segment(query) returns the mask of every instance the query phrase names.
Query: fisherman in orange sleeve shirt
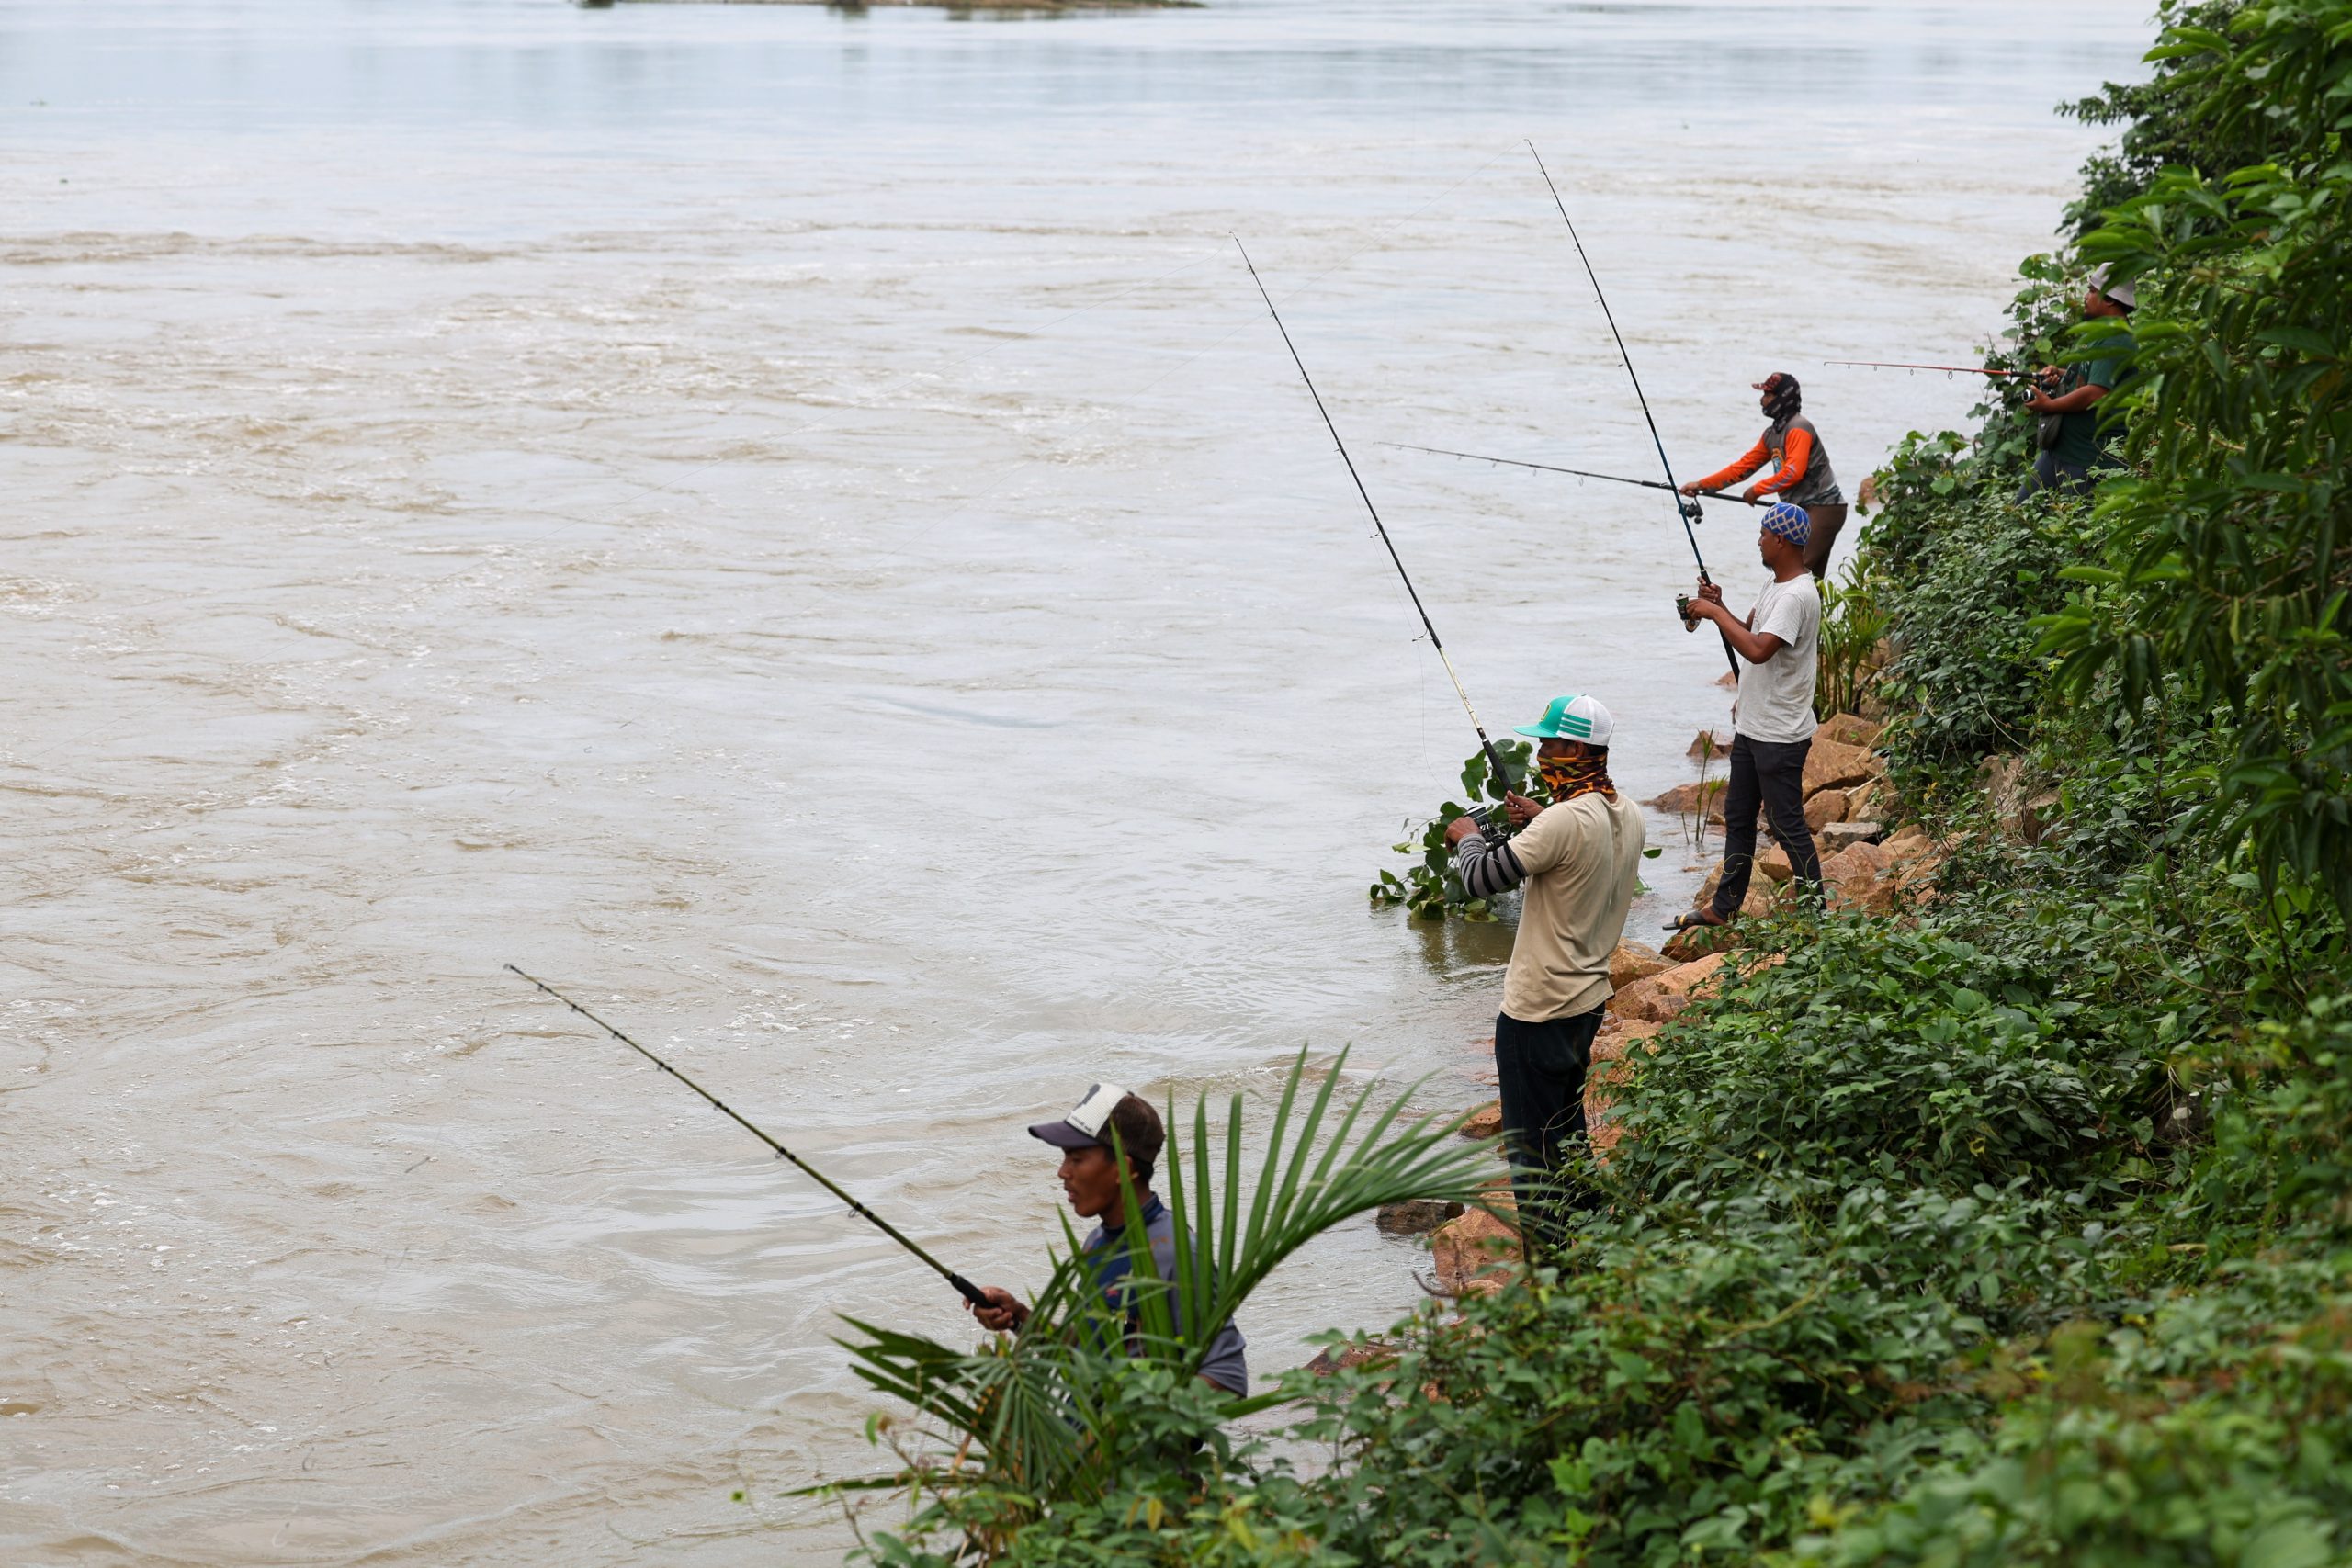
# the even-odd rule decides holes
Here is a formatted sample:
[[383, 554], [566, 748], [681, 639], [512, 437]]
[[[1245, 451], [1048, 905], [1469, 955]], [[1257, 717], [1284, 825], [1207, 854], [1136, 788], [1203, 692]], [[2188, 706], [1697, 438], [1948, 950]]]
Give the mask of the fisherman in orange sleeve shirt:
[[1803, 507], [1809, 520], [1809, 537], [1803, 562], [1817, 581], [1826, 576], [1833, 543], [1849, 513], [1819, 434], [1812, 421], [1803, 415], [1801, 389], [1794, 376], [1776, 371], [1753, 388], [1760, 393], [1760, 408], [1770, 423], [1747, 454], [1718, 472], [1679, 487], [1684, 494], [1720, 491], [1771, 464], [1773, 471], [1741, 492], [1752, 503], [1772, 498]]

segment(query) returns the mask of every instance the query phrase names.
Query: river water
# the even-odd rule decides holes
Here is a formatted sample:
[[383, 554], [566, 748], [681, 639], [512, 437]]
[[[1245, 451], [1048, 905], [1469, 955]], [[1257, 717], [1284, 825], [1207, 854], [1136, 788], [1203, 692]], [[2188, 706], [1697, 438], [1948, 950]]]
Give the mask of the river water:
[[[1672, 620], [1688, 550], [1657, 496], [1382, 448], [1387, 439], [1650, 473], [1621, 367], [1521, 139], [1539, 141], [1584, 232], [1684, 475], [1743, 450], [1764, 371], [1796, 370], [1849, 489], [1903, 431], [1960, 418], [1967, 384], [1822, 367], [1824, 358], [1960, 359], [1996, 321], [2016, 256], [2043, 245], [2090, 135], [2047, 108], [2135, 68], [2144, 3], [1839, 5], [1244, 0], [1150, 15], [975, 20], [922, 11], [455, 0], [43, 4], [0, 4], [0, 418], [6, 907], [0, 991], [0, 1551], [10, 1563], [725, 1563], [827, 1560], [848, 1540], [839, 1511], [780, 1493], [876, 1468], [837, 1314], [956, 1336], [955, 1297], [721, 1119], [503, 972], [508, 961], [574, 987], [980, 1279], [1034, 1285], [1056, 1226], [1051, 1160], [1020, 1131], [1105, 1077], [1160, 1094], [1265, 1092], [1301, 1045], [1469, 1103], [1509, 932], [1414, 930], [1363, 898], [1404, 819], [1447, 795], [1471, 737], [1227, 236], [1248, 239], [1489, 725], [1529, 721], [1556, 690], [1593, 690], [1619, 713], [1618, 779], [1645, 796], [1689, 776], [1682, 747], [1725, 709], [1713, 646]], [[1305, 1359], [1313, 1329], [1382, 1325], [1410, 1306], [1419, 1251], [1359, 1224], [1296, 1259], [1244, 1318], [1260, 1375]], [[1702, 537], [1736, 597], [1758, 577], [1745, 518], [1717, 508]], [[1696, 879], [1676, 826], [1657, 818], [1647, 927]]]

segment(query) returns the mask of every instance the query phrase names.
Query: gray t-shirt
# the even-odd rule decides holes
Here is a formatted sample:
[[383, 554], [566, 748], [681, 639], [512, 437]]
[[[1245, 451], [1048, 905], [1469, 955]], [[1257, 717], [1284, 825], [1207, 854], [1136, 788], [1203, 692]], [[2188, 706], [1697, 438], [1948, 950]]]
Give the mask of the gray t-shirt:
[[1788, 581], [1767, 583], [1747, 619], [1753, 632], [1778, 636], [1783, 646], [1760, 665], [1742, 658], [1734, 717], [1736, 732], [1756, 741], [1790, 744], [1809, 739], [1816, 728], [1813, 708], [1816, 677], [1821, 600], [1811, 572], [1801, 570]]
[[[1235, 1324], [1229, 1319], [1214, 1337], [1201, 1369], [1201, 1375], [1238, 1396], [1248, 1395], [1246, 1342]], [[1175, 1274], [1174, 1222], [1164, 1202], [1155, 1195], [1143, 1211], [1143, 1221], [1151, 1244], [1155, 1271], [1161, 1280], [1172, 1280]], [[1105, 1252], [1097, 1268], [1097, 1279], [1118, 1305], [1118, 1284], [1129, 1273], [1130, 1256], [1125, 1247], [1109, 1248], [1111, 1234], [1099, 1224], [1085, 1239], [1082, 1249], [1089, 1255]]]

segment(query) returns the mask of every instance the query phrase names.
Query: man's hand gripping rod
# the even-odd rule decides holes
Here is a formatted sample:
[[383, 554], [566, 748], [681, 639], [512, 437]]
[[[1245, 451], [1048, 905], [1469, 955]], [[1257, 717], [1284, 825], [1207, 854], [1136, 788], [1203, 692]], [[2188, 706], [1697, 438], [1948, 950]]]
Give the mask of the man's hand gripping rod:
[[933, 1258], [929, 1253], [829, 1179], [649, 1049], [549, 986], [510, 963], [503, 966], [639, 1053], [768, 1145], [777, 1156], [792, 1164], [907, 1251], [936, 1272], [976, 1307], [991, 1304], [979, 1288]]

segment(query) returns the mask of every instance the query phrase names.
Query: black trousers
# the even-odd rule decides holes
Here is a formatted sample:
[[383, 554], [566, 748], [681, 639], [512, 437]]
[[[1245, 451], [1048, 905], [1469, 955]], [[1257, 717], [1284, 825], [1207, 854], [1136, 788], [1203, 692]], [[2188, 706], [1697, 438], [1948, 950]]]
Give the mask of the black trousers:
[[2053, 450], [2043, 449], [2037, 454], [2032, 476], [2022, 485], [2016, 499], [2021, 502], [2041, 491], [2054, 491], [2075, 494], [2088, 494], [2095, 487], [2094, 470], [2088, 466], [2062, 462]]
[[1496, 1019], [1494, 1042], [1503, 1132], [1523, 1241], [1555, 1248], [1560, 1242], [1559, 1209], [1564, 1205], [1581, 1206], [1588, 1199], [1564, 1183], [1560, 1172], [1566, 1157], [1581, 1151], [1587, 1138], [1583, 1097], [1591, 1045], [1603, 1017], [1601, 1007], [1586, 1013], [1539, 1022], [1521, 1021], [1500, 1012]]
[[1710, 908], [1726, 919], [1740, 910], [1753, 874], [1757, 834], [1756, 822], [1759, 802], [1766, 811], [1775, 838], [1788, 855], [1796, 877], [1818, 889], [1822, 875], [1815, 841], [1804, 816], [1803, 776], [1811, 739], [1788, 744], [1759, 741], [1736, 732], [1728, 761], [1729, 773], [1723, 798], [1725, 829], [1723, 874]]
[[1841, 502], [1805, 505], [1803, 509], [1808, 515], [1808, 541], [1802, 555], [1804, 564], [1817, 581], [1825, 579], [1834, 544], [1848, 517], [1849, 506]]

